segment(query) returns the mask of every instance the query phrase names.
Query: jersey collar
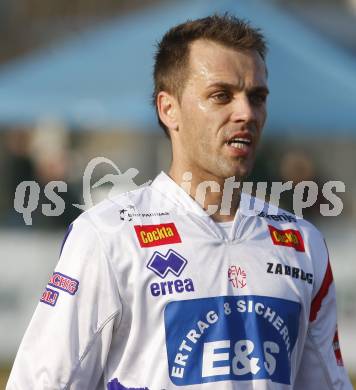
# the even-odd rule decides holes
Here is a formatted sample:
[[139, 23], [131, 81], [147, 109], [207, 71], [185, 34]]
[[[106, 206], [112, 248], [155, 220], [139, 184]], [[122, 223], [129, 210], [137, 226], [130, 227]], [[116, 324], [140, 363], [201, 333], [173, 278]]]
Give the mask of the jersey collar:
[[[208, 225], [211, 231], [219, 238], [223, 238], [221, 229], [217, 224], [201, 206], [182, 188], [164, 172], [161, 172], [151, 184], [151, 188], [161, 193], [164, 198], [167, 199], [177, 207], [177, 212], [182, 215], [187, 214], [199, 224], [203, 223], [204, 225]], [[237, 231], [240, 231], [241, 224], [246, 216], [257, 215], [253, 208], [247, 212], [246, 206], [251, 205], [251, 196], [242, 193], [240, 204], [244, 207], [239, 207], [234, 218], [233, 225], [231, 231], [231, 239], [235, 239]]]

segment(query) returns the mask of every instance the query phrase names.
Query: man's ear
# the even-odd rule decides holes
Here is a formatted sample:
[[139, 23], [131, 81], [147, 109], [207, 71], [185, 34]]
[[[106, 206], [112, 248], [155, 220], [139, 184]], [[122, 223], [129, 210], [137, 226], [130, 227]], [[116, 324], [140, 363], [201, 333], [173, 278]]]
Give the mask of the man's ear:
[[174, 131], [178, 130], [178, 122], [179, 108], [179, 104], [176, 98], [164, 91], [158, 93], [156, 104], [157, 104], [157, 109], [160, 119], [170, 131]]

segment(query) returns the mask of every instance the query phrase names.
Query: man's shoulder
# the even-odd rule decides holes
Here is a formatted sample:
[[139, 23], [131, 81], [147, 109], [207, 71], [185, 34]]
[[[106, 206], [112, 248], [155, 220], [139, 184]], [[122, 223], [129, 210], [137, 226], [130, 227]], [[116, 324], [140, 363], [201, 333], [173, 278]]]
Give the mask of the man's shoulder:
[[110, 197], [108, 197], [101, 201], [84, 212], [72, 223], [75, 224], [90, 224], [99, 232], [113, 232], [126, 222], [131, 221], [133, 215], [135, 215], [137, 210], [144, 208], [150, 201], [152, 190], [150, 186], [146, 186]]

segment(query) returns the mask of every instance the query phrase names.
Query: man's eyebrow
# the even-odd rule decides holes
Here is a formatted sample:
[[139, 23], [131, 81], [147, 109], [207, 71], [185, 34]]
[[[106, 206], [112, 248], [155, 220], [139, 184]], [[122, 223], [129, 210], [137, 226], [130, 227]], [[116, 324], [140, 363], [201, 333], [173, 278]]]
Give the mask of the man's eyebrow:
[[241, 88], [241, 86], [236, 84], [233, 84], [225, 82], [215, 82], [213, 83], [208, 85], [207, 88], [209, 89], [218, 88], [232, 90], [240, 90]]
[[249, 93], [261, 93], [267, 95], [269, 94], [269, 89], [265, 86], [255, 86], [257, 87], [253, 87], [249, 89], [248, 90]]
[[[219, 88], [229, 90], [235, 90], [239, 91], [243, 90], [241, 85], [224, 82], [216, 82], [211, 84], [207, 87], [208, 89]], [[260, 86], [254, 86], [250, 88], [247, 89], [249, 93], [262, 93], [267, 95], [269, 94], [269, 90], [266, 86], [262, 85]]]

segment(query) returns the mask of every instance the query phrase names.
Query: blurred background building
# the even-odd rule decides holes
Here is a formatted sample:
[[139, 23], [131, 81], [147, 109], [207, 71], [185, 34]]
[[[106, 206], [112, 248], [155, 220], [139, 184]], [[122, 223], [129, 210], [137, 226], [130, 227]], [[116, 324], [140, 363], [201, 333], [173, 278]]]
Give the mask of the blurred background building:
[[[356, 359], [354, 333], [356, 323], [355, 258], [354, 244], [356, 229], [356, 0], [248, 0], [193, 0], [145, 0], [78, 0], [55, 2], [45, 2], [37, 0], [7, 0], [0, 3], [0, 271], [3, 278], [0, 288], [0, 364], [4, 374], [0, 379], [1, 389], [19, 343], [44, 286], [57, 261], [61, 239], [66, 227], [81, 211], [75, 204], [84, 204], [88, 195], [83, 188], [83, 175], [88, 164], [93, 158], [106, 157], [93, 169], [92, 185], [107, 175], [138, 171], [134, 179], [137, 185], [145, 183], [160, 171], [168, 169], [170, 161], [170, 144], [156, 122], [154, 110], [150, 104], [152, 60], [155, 43], [169, 27], [184, 20], [227, 11], [249, 19], [266, 33], [270, 48], [268, 60], [270, 89], [269, 117], [257, 162], [250, 181], [293, 181], [294, 185], [304, 180], [315, 181], [320, 188], [315, 205], [305, 210], [305, 217], [315, 223], [327, 238], [338, 291], [341, 343], [347, 368], [356, 375]], [[345, 182], [345, 192], [337, 194], [343, 201], [343, 213], [334, 217], [321, 217], [319, 204], [328, 203], [320, 189], [330, 180]], [[38, 206], [31, 213], [31, 224], [27, 224], [19, 210], [22, 202], [15, 202], [16, 189], [24, 181], [38, 183], [33, 188]], [[90, 189], [94, 203], [105, 197], [112, 188], [112, 183], [101, 181], [102, 185]], [[56, 210], [56, 194], [63, 199], [65, 209], [60, 215], [45, 216], [42, 206]], [[48, 192], [48, 184], [54, 181], [67, 183], [65, 191]], [[115, 189], [126, 191], [132, 183], [132, 176], [123, 174], [127, 181], [120, 180]], [[292, 191], [281, 196], [282, 207], [292, 210]], [[28, 189], [21, 206], [28, 209], [31, 202]]]

